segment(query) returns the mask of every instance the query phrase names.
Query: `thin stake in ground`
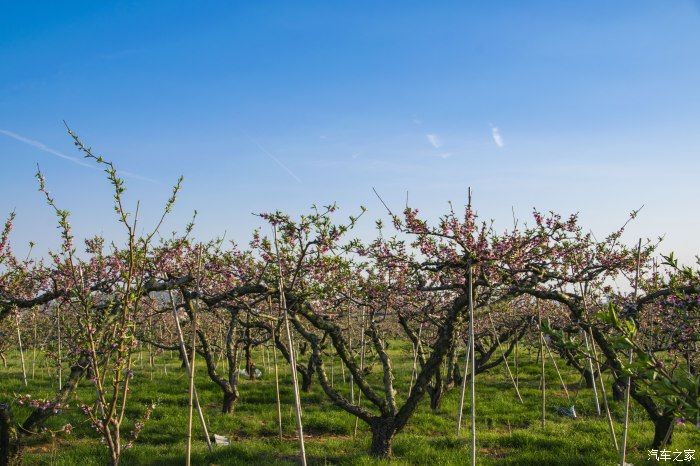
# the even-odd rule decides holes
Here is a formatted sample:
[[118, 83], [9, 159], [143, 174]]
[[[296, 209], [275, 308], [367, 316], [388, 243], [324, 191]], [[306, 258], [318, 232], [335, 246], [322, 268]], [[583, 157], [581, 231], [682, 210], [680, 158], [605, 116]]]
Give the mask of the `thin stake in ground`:
[[290, 349], [290, 366], [292, 377], [295, 401], [295, 409], [298, 434], [300, 449], [300, 457], [302, 466], [307, 466], [305, 450], [302, 420], [302, 413], [296, 366], [296, 358], [292, 336], [289, 321], [284, 291], [284, 287], [282, 275], [282, 264], [279, 252], [276, 227], [273, 224], [273, 233], [279, 271], [278, 282], [280, 302], [283, 314], [283, 319], [285, 327], [288, 345]]

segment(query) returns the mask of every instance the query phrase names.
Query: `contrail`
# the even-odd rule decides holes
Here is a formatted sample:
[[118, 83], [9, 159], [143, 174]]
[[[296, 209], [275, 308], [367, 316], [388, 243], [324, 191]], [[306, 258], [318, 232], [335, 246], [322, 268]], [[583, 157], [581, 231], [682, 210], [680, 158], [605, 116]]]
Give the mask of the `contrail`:
[[61, 152], [51, 148], [42, 143], [3, 129], [0, 129], [0, 133], [43, 151], [54, 155], [82, 166], [93, 169], [97, 169], [95, 167], [81, 160], [81, 159], [69, 156]]
[[281, 167], [298, 182], [302, 184], [302, 180], [296, 175], [285, 165], [277, 158], [264, 148], [257, 140], [250, 138], [253, 143], [257, 145], [258, 148], [274, 161]]
[[[70, 156], [47, 146], [39, 141], [33, 140], [7, 130], [0, 129], [0, 133], [11, 138], [36, 148], [40, 150], [51, 154], [79, 165], [88, 168], [96, 170], [100, 168], [85, 162], [79, 158]], [[123, 170], [118, 170], [119, 173], [129, 178], [137, 179], [157, 184], [161, 184], [158, 181], [147, 177]]]
[[162, 182], [155, 179], [140, 175], [129, 171], [118, 169], [117, 172], [120, 173], [126, 177], [139, 180], [161, 185], [163, 184]]

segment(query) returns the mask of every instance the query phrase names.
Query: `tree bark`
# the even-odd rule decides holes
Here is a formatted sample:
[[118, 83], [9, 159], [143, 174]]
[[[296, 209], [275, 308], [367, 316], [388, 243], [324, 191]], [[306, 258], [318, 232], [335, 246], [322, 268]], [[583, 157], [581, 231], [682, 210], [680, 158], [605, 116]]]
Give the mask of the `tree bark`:
[[5, 403], [0, 403], [0, 466], [8, 466], [15, 463], [18, 459], [20, 447], [20, 438], [16, 428], [13, 423], [11, 411], [9, 405]]
[[233, 392], [224, 392], [223, 398], [222, 411], [223, 414], [228, 414], [232, 413], [234, 405], [238, 397], [237, 393]]
[[46, 420], [54, 414], [53, 406], [67, 402], [77, 387], [79, 382], [83, 377], [89, 365], [89, 357], [87, 352], [82, 352], [79, 358], [71, 368], [70, 375], [55, 399], [54, 405], [47, 408], [36, 408], [24, 422], [20, 430], [22, 435], [28, 435], [34, 433], [34, 429], [41, 426]]
[[437, 386], [433, 388], [428, 390], [430, 397], [430, 406], [433, 411], [436, 411], [440, 409], [443, 398], [444, 392], [442, 384]]
[[663, 415], [654, 420], [654, 436], [652, 444], [652, 448], [658, 449], [662, 447], [668, 433], [668, 438], [665, 445], [670, 445], [672, 440], [672, 435], [674, 427], [674, 416], [670, 415]]
[[370, 451], [370, 455], [379, 458], [389, 459], [392, 454], [392, 441], [396, 432], [393, 423], [393, 419], [375, 418], [370, 424], [372, 436]]
[[624, 388], [620, 379], [615, 379], [612, 386], [613, 392], [613, 397], [615, 401], [620, 402], [624, 400]]
[[302, 375], [302, 381], [301, 388], [303, 392], [307, 393], [311, 391], [315, 369], [313, 357], [309, 357], [308, 363], [306, 367], [302, 364], [297, 361], [297, 373]]

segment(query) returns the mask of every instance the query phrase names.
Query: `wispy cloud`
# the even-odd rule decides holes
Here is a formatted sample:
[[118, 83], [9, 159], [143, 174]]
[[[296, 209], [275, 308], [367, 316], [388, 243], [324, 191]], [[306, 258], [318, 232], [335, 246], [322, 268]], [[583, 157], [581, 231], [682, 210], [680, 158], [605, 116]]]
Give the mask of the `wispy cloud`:
[[440, 152], [442, 153], [430, 154], [432, 155], [439, 158], [446, 159], [452, 156], [454, 154], [451, 152]]
[[156, 184], [162, 184], [160, 181], [141, 175], [129, 171], [117, 169], [117, 172], [128, 178], [140, 180]]
[[274, 161], [299, 183], [302, 183], [301, 179], [276, 157], [273, 155], [255, 139], [250, 138], [253, 143], [266, 155]]
[[426, 137], [429, 143], [435, 148], [440, 148], [443, 144], [442, 140], [440, 138], [437, 134], [429, 133], [431, 134], [426, 134]]
[[0, 129], [0, 133], [6, 136], [36, 148], [43, 151], [85, 167], [95, 169], [96, 167], [87, 163], [80, 159], [75, 157], [69, 156], [61, 152], [51, 148], [38, 141], [30, 139], [7, 130]]
[[499, 129], [498, 127], [491, 125], [492, 138], [494, 142], [499, 148], [503, 148], [505, 144]]
[[[81, 166], [92, 169], [99, 169], [99, 167], [90, 164], [79, 158], [67, 155], [59, 151], [47, 146], [41, 142], [33, 140], [18, 134], [4, 129], [0, 129], [0, 133], [6, 136], [38, 149], [42, 151], [53, 155]], [[118, 173], [128, 178], [136, 179], [153, 183], [159, 184], [160, 182], [156, 180], [131, 172], [123, 170], [118, 170]]]

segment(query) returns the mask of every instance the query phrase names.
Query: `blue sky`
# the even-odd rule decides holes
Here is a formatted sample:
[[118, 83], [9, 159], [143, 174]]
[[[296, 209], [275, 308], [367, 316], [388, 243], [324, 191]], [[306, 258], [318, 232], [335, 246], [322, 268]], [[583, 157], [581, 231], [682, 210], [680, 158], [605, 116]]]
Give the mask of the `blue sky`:
[[108, 186], [99, 172], [62, 157], [79, 157], [63, 128], [64, 119], [87, 143], [128, 173], [129, 200], [141, 199], [146, 219], [153, 220], [173, 181], [182, 173], [185, 182], [180, 200], [164, 231], [181, 230], [195, 208], [200, 212], [197, 233], [202, 239], [223, 234], [244, 243], [258, 222], [250, 213], [280, 209], [299, 214], [312, 205], [337, 201], [347, 214], [366, 204], [370, 212], [359, 233], [368, 234], [383, 208], [372, 192], [373, 185], [393, 208], [402, 207], [408, 190], [409, 202], [433, 218], [447, 209], [446, 201], [462, 202], [470, 185], [480, 214], [506, 227], [515, 213], [526, 218], [533, 207], [565, 213], [579, 211], [584, 222], [600, 235], [623, 223], [630, 210], [646, 205], [627, 238], [666, 235], [665, 250], [674, 249], [687, 260], [699, 252], [697, 201], [700, 197], [700, 1], [662, 0], [606, 2], [315, 2], [180, 2], [3, 2], [0, 20], [0, 214], [17, 209], [17, 241], [37, 240], [43, 249], [58, 243], [52, 217], [37, 191], [33, 175], [38, 162], [60, 205], [71, 210], [76, 231], [82, 236], [99, 233], [118, 239]]

